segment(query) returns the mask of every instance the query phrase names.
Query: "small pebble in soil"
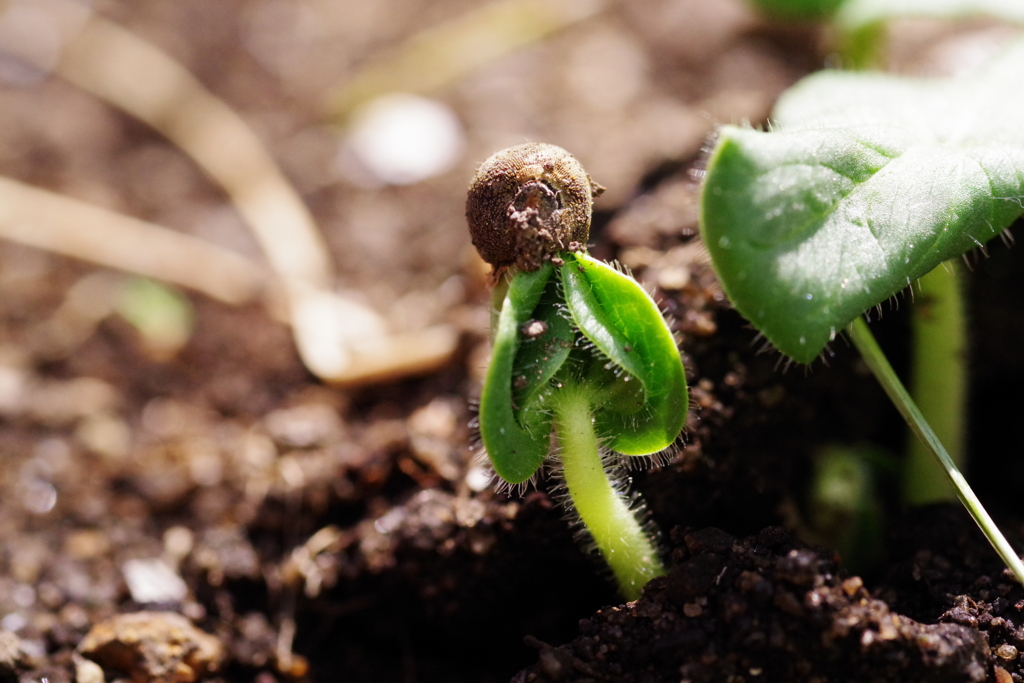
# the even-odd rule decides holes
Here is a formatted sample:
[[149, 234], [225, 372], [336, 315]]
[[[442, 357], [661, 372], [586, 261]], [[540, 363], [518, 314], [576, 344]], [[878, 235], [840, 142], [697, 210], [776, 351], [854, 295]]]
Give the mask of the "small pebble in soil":
[[387, 184], [403, 185], [416, 183], [447, 171], [458, 161], [465, 143], [463, 130], [457, 117], [447, 106], [438, 101], [408, 94], [391, 94], [372, 101], [354, 113], [350, 132], [339, 158], [339, 167], [348, 179], [358, 184], [372, 187]]
[[126, 561], [122, 566], [122, 573], [133, 600], [140, 604], [165, 603], [180, 603], [187, 596], [187, 586], [177, 572], [161, 559], [134, 559]]
[[75, 679], [76, 683], [104, 683], [105, 677], [102, 667], [94, 662], [83, 657], [76, 652], [73, 656], [73, 661], [75, 669]]
[[218, 669], [223, 656], [223, 647], [218, 639], [197, 629], [181, 615], [170, 612], [140, 612], [118, 615], [95, 625], [79, 645], [78, 653], [102, 666], [105, 672], [124, 672], [134, 681], [146, 681], [150, 683], [191, 683]]
[[996, 648], [995, 654], [1002, 659], [1009, 661], [1016, 659], [1018, 652], [1017, 648], [1012, 645], [1006, 644], [1005, 643]]
[[0, 631], [0, 680], [7, 681], [13, 681], [18, 680], [18, 670], [26, 665], [26, 656], [21, 641], [17, 635], [8, 631]]

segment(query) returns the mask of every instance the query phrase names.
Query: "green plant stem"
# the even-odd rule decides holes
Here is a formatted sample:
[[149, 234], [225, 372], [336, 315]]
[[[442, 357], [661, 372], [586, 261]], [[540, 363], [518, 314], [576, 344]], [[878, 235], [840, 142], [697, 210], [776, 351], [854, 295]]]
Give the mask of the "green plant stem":
[[638, 598], [644, 585], [654, 577], [664, 575], [665, 571], [655, 547], [629, 507], [609, 479], [603, 465], [594, 428], [592, 410], [585, 386], [566, 384], [554, 394], [555, 428], [560, 446], [564, 477], [570, 497], [583, 522], [614, 574], [624, 598], [631, 601]]
[[[966, 341], [963, 293], [956, 271], [956, 261], [950, 261], [921, 278], [921, 295], [913, 308], [913, 346], [909, 386], [912, 397], [957, 467], [965, 467], [964, 446], [967, 374], [965, 354]], [[956, 494], [940, 470], [934, 467], [931, 454], [920, 440], [911, 435], [909, 439], [903, 486], [903, 498], [909, 505], [924, 505], [936, 502], [956, 500]]]
[[925, 445], [940, 467], [962, 503], [974, 519], [994, 549], [1019, 582], [1024, 584], [1024, 564], [995, 524], [956, 466], [896, 375], [863, 319], [858, 316], [847, 328], [848, 334], [869, 367], [914, 433]]

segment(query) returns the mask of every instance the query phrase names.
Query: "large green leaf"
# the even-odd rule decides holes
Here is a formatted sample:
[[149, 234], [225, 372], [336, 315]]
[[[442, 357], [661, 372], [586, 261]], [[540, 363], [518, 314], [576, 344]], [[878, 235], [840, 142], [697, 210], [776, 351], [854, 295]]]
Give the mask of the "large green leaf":
[[981, 245], [1010, 225], [1024, 210], [1024, 90], [1012, 86], [1024, 71], [1024, 44], [1016, 43], [983, 71], [948, 80], [921, 80], [857, 73], [823, 72], [801, 81], [782, 98], [774, 113], [780, 129], [769, 133], [725, 126], [709, 162], [703, 194], [701, 230], [724, 288], [736, 307], [782, 352], [803, 363], [813, 360], [837, 331], [867, 309], [892, 296], [943, 261]]
[[685, 424], [688, 406], [688, 394], [683, 367], [675, 341], [656, 304], [634, 279], [584, 254], [568, 255], [561, 271], [565, 300], [573, 320], [580, 331], [610, 363], [618, 377], [618, 383], [637, 382], [643, 390], [625, 393], [633, 402], [623, 401], [622, 386], [605, 388], [609, 398], [604, 404], [595, 406], [595, 419], [598, 433], [609, 437], [609, 448], [626, 455], [646, 455], [665, 449], [675, 441]]
[[[537, 410], [517, 411], [513, 399], [513, 383], [517, 355], [522, 344], [522, 327], [530, 321], [538, 307], [553, 272], [553, 266], [548, 262], [538, 271], [517, 273], [511, 280], [504, 298], [494, 331], [492, 354], [480, 400], [479, 419], [480, 435], [489, 457], [498, 475], [507, 482], [515, 484], [529, 480], [550, 452], [551, 416], [549, 412]], [[520, 371], [525, 367], [521, 362]]]

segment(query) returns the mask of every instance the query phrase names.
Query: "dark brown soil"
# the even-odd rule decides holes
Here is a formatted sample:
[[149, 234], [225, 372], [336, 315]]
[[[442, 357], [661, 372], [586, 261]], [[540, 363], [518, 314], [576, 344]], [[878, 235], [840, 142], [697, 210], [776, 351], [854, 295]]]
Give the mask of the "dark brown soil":
[[[93, 282], [97, 267], [0, 240], [0, 682], [140, 680], [489, 682], [494, 681], [1024, 681], [1024, 590], [1012, 582], [965, 513], [953, 504], [904, 513], [884, 465], [875, 476], [886, 523], [882, 553], [851, 570], [814, 522], [807, 492], [816, 456], [827, 445], [871, 446], [896, 463], [905, 437], [898, 417], [853, 352], [839, 339], [829, 364], [785, 369], [772, 350], [759, 354], [754, 332], [727, 305], [695, 236], [700, 152], [717, 122], [763, 122], [780, 91], [827, 60], [828, 35], [821, 28], [768, 26], [738, 0], [647, 0], [616, 3], [428, 93], [452, 107], [464, 128], [466, 149], [452, 171], [410, 186], [365, 187], [337, 170], [339, 134], [324, 102], [364, 67], [425, 30], [474, 10], [472, 1], [96, 0], [95, 9], [171, 53], [251, 124], [312, 210], [338, 264], [340, 288], [354, 291], [404, 329], [445, 322], [459, 329], [460, 349], [446, 366], [427, 375], [345, 390], [326, 386], [302, 367], [289, 330], [258, 304], [233, 307], [187, 292], [196, 323], [188, 342], [172, 357], [156, 355], [124, 317], [107, 315], [81, 338], [53, 340], [70, 295]], [[599, 561], [582, 550], [543, 479], [522, 497], [497, 494], [482, 478], [469, 425], [487, 350], [486, 270], [472, 253], [463, 218], [465, 188], [478, 162], [500, 147], [529, 139], [569, 148], [608, 191], [598, 200], [591, 239], [596, 256], [622, 260], [662, 299], [681, 338], [693, 400], [688, 433], [675, 462], [634, 475], [675, 567], [637, 602], [623, 606]], [[224, 195], [185, 156], [147, 127], [54, 77], [0, 88], [0, 174], [200, 236], [263, 262], [258, 248]], [[996, 243], [970, 276], [973, 327], [970, 479], [1017, 548], [1024, 539], [1018, 483], [1024, 479], [1017, 387], [1024, 383], [1024, 254]], [[906, 315], [890, 311], [874, 329], [899, 370], [906, 362]], [[911, 25], [903, 54], [929, 55], [953, 28]]]
[[859, 681], [984, 681], [987, 675], [988, 646], [979, 631], [956, 623], [922, 624], [892, 612], [884, 601], [872, 598], [859, 577], [841, 578], [835, 555], [798, 547], [783, 530], [771, 527], [741, 542], [714, 527], [683, 535], [673, 557], [677, 567], [666, 577], [652, 581], [639, 601], [618, 607], [606, 607], [580, 625], [581, 635], [572, 645], [557, 649], [541, 646], [538, 664], [519, 674], [515, 680], [716, 681], [796, 680]]

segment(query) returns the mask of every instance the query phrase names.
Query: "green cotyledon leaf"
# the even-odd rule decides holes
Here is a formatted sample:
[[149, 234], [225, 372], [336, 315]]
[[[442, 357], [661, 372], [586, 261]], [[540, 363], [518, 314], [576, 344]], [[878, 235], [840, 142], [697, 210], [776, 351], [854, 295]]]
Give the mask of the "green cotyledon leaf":
[[512, 368], [512, 398], [515, 415], [520, 422], [533, 421], [528, 414], [532, 411], [550, 411], [550, 407], [545, 404], [548, 396], [553, 389], [551, 381], [564, 364], [575, 345], [576, 334], [562, 299], [559, 279], [551, 276], [537, 305], [528, 320], [519, 327], [519, 345]]
[[702, 199], [701, 232], [722, 285], [735, 307], [781, 351], [799, 362], [811, 362], [840, 329], [863, 312], [897, 293], [943, 261], [986, 243], [1024, 213], [1024, 89], [1008, 87], [1024, 72], [1024, 42], [1017, 42], [982, 70], [950, 79], [925, 80], [859, 73], [824, 72], [804, 79], [782, 97], [773, 114], [779, 130], [768, 133], [733, 127], [723, 128], [708, 165]]
[[[665, 449], [673, 443], [684, 427], [688, 408], [688, 395], [683, 366], [675, 341], [656, 304], [634, 279], [581, 252], [565, 256], [565, 263], [560, 270], [566, 305], [577, 328], [614, 367], [618, 383], [638, 382], [642, 391], [621, 392], [621, 387], [607, 386], [601, 391], [610, 397], [605, 403], [594, 406], [597, 432], [607, 437], [609, 449], [627, 455], [646, 455]], [[632, 406], [622, 400], [623, 396], [634, 399]]]
[[[535, 410], [517, 411], [513, 398], [513, 386], [516, 361], [523, 339], [523, 326], [529, 323], [537, 310], [554, 270], [553, 264], [547, 263], [535, 272], [517, 272], [508, 284], [493, 332], [492, 353], [480, 400], [478, 420], [482, 442], [498, 475], [507, 482], [514, 484], [529, 480], [546, 458], [550, 451], [551, 415], [549, 411]], [[557, 368], [542, 371], [549, 377]]]

